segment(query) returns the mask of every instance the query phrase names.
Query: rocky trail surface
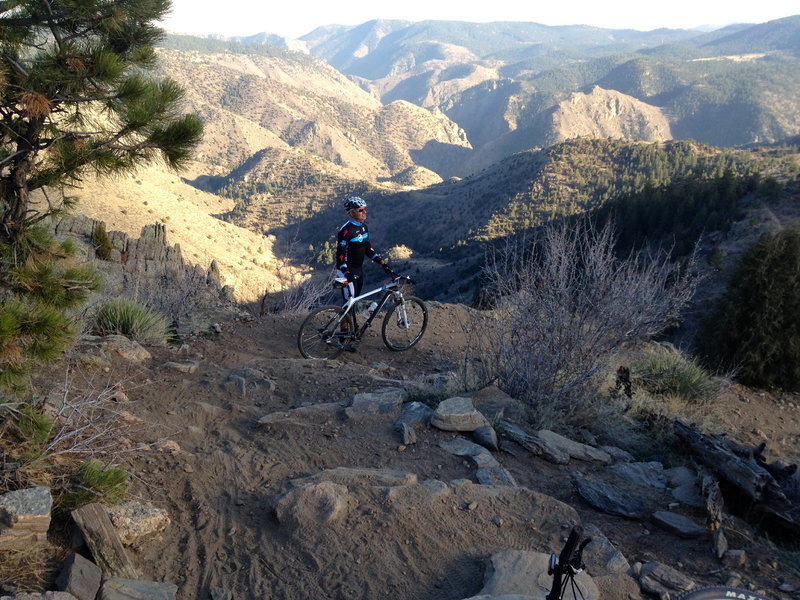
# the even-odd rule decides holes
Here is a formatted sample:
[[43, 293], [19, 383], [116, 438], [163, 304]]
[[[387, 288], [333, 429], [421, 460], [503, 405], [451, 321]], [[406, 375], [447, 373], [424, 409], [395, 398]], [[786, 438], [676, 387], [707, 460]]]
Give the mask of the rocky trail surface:
[[[272, 316], [220, 323], [216, 333], [187, 338], [183, 348], [148, 348], [153, 357], [136, 363], [116, 358], [101, 371], [76, 370], [71, 377], [88, 385], [117, 384], [126, 396], [120, 408], [138, 431], [120, 442], [141, 449], [129, 454], [135, 497], [166, 510], [171, 522], [162, 533], [135, 543], [130, 555], [146, 579], [176, 583], [179, 599], [327, 599], [460, 600], [480, 595], [490, 598], [512, 593], [543, 597], [542, 588], [532, 589], [530, 554], [558, 551], [572, 526], [580, 522], [595, 539], [585, 555], [595, 597], [624, 600], [695, 585], [739, 584], [784, 600], [798, 597], [800, 579], [787, 558], [797, 555], [771, 544], [738, 518], [725, 523], [730, 548], [744, 552], [716, 558], [702, 509], [677, 499], [672, 492], [694, 474], [635, 459], [614, 448], [602, 449], [552, 436], [550, 450], [539, 456], [502, 435], [496, 451], [474, 443], [471, 431], [448, 431], [428, 425], [432, 409], [421, 402], [440, 395], [462, 355], [465, 307], [433, 304], [429, 330], [419, 345], [401, 354], [385, 349], [374, 327], [356, 352], [331, 362], [301, 359], [294, 340], [302, 317]], [[734, 389], [723, 399], [725, 427], [743, 443], [774, 442], [785, 458], [797, 461], [800, 413], [795, 400]], [[492, 386], [472, 397], [478, 421], [515, 420], [514, 401]], [[675, 513], [691, 522], [671, 525]], [[598, 504], [618, 500], [624, 508]], [[397, 427], [402, 414], [409, 427]]]

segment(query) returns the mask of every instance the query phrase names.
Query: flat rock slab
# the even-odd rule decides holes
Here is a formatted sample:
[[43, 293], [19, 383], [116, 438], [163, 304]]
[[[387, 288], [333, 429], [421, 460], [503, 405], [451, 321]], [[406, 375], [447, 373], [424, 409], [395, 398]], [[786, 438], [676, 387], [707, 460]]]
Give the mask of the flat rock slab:
[[471, 432], [490, 424], [484, 415], [479, 412], [474, 406], [471, 398], [465, 397], [453, 397], [443, 401], [438, 405], [431, 418], [431, 425], [441, 430], [448, 431], [467, 431]]
[[401, 413], [395, 423], [394, 427], [396, 431], [402, 431], [404, 425], [411, 426], [419, 424], [422, 425], [428, 425], [433, 414], [433, 409], [420, 402], [414, 401], [403, 404]]
[[708, 535], [708, 530], [683, 515], [667, 511], [657, 511], [652, 516], [652, 521], [665, 530], [682, 538], [689, 539], [696, 538]]
[[46, 485], [9, 492], [0, 496], [0, 549], [9, 549], [28, 548], [34, 543], [46, 541], [46, 537], [51, 521], [52, 497], [50, 490]]
[[453, 440], [439, 443], [440, 447], [454, 455], [469, 458], [477, 469], [476, 476], [478, 483], [485, 485], [508, 485], [516, 488], [517, 484], [513, 477], [494, 457], [487, 449], [480, 445], [457, 436]]
[[335, 420], [339, 420], [345, 406], [345, 402], [336, 402], [332, 403], [323, 403], [300, 407], [286, 411], [271, 413], [259, 419], [258, 423], [260, 426], [281, 425], [321, 425]]
[[640, 519], [646, 517], [646, 508], [643, 502], [634, 497], [630, 493], [610, 484], [583, 476], [574, 476], [573, 480], [580, 495], [590, 504], [599, 510], [610, 514], [633, 519]]
[[597, 448], [575, 441], [548, 430], [541, 430], [535, 435], [541, 442], [552, 449], [552, 453], [557, 454], [561, 454], [566, 453], [570, 458], [590, 462], [598, 462], [604, 464], [610, 464], [612, 460], [611, 456], [606, 452]]
[[634, 484], [659, 489], [665, 489], [667, 486], [667, 477], [664, 472], [663, 465], [659, 462], [633, 462], [631, 463], [618, 463], [610, 466], [609, 469], [627, 481]]
[[584, 551], [584, 558], [587, 565], [591, 565], [591, 571], [595, 576], [599, 576], [617, 573], [628, 573], [630, 570], [630, 564], [623, 554], [612, 544], [597, 526], [590, 524], [584, 525], [584, 534], [592, 539], [591, 543], [587, 545]]
[[345, 410], [346, 417], [351, 420], [378, 415], [394, 414], [400, 412], [403, 403], [406, 399], [408, 395], [404, 389], [400, 388], [388, 388], [375, 392], [369, 392], [359, 393], [354, 396], [350, 405]]
[[56, 587], [61, 591], [70, 593], [79, 600], [94, 600], [100, 587], [102, 578], [102, 570], [94, 563], [78, 554], [72, 554], [65, 560], [60, 573], [56, 581]]
[[[552, 584], [552, 577], [547, 573], [549, 564], [549, 554], [539, 552], [519, 551], [511, 550], [497, 553], [491, 556], [484, 578], [484, 586], [479, 596], [500, 597], [506, 597], [510, 595], [519, 595], [523, 597], [544, 598], [549, 591]], [[582, 593], [581, 597], [587, 600], [599, 600], [599, 590], [585, 570], [575, 576], [575, 581]]]
[[173, 584], [140, 580], [117, 578], [112, 577], [104, 580], [97, 600], [175, 600], [177, 593], [177, 586]]
[[674, 569], [666, 565], [656, 562], [649, 562], [642, 566], [641, 574], [639, 580], [642, 590], [658, 597], [663, 597], [664, 594], [669, 594], [671, 598], [686, 592], [696, 587], [696, 583], [691, 579]]
[[392, 487], [416, 484], [418, 480], [417, 475], [403, 471], [388, 469], [338, 467], [317, 473], [308, 477], [291, 480], [292, 485], [298, 486], [325, 481], [336, 483], [350, 488], [367, 486], [376, 487]]

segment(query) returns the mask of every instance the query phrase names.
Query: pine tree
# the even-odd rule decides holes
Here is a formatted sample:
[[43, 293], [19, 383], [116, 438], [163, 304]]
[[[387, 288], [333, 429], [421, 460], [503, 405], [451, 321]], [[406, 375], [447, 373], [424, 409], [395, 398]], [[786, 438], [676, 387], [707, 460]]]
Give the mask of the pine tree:
[[[154, 67], [156, 58], [153, 45], [163, 33], [153, 24], [170, 10], [170, 0], [9, 0], [0, 2], [0, 202], [0, 239], [11, 243], [30, 226], [70, 205], [65, 189], [79, 184], [82, 176], [90, 172], [109, 174], [129, 170], [160, 155], [170, 167], [179, 168], [189, 157], [202, 132], [202, 124], [195, 115], [180, 115], [182, 90], [174, 81], [149, 77], [146, 72]], [[40, 205], [33, 204], [31, 195], [36, 189], [47, 192], [47, 201]]]
[[91, 269], [70, 264], [71, 244], [57, 244], [41, 225], [45, 218], [61, 214], [75, 203], [68, 193], [88, 174], [106, 175], [128, 171], [160, 157], [170, 168], [180, 169], [202, 136], [202, 124], [197, 116], [181, 114], [182, 89], [173, 81], [149, 76], [156, 60], [154, 45], [163, 33], [154, 24], [170, 10], [170, 0], [0, 0], [0, 389], [23, 390], [26, 375], [34, 364], [55, 358], [71, 338], [72, 324], [67, 311], [79, 305], [99, 282]]

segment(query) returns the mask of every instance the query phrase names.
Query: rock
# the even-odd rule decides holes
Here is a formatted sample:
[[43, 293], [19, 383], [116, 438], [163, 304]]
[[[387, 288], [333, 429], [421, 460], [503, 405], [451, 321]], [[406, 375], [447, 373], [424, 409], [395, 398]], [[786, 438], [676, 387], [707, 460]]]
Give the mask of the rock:
[[449, 441], [439, 443], [441, 447], [452, 454], [469, 458], [477, 468], [476, 477], [479, 483], [486, 485], [507, 485], [513, 487], [517, 485], [512, 475], [502, 467], [486, 448], [460, 437], [457, 437]]
[[499, 450], [497, 434], [494, 428], [487, 425], [488, 426], [481, 427], [473, 431], [473, 438], [475, 442], [491, 451], [497, 451]]
[[243, 377], [239, 375], [228, 375], [223, 381], [221, 385], [228, 393], [239, 396], [244, 397], [246, 396], [247, 388], [247, 380]]
[[200, 365], [200, 361], [169, 361], [162, 364], [162, 368], [174, 370], [183, 373], [192, 374], [196, 373]]
[[663, 474], [667, 477], [668, 485], [673, 488], [674, 488], [689, 484], [694, 485], [697, 480], [697, 474], [690, 468], [683, 466], [678, 466], [665, 470]]
[[401, 427], [400, 434], [401, 432], [402, 440], [404, 445], [411, 445], [417, 442], [416, 432], [413, 426], [406, 423], [402, 423], [400, 427]]
[[211, 600], [233, 600], [233, 592], [229, 590], [222, 588], [216, 587], [211, 589]]
[[667, 531], [668, 531], [682, 538], [688, 539], [700, 537], [704, 536], [708, 534], [708, 530], [682, 515], [666, 511], [658, 511], [652, 514], [652, 521]]
[[428, 425], [434, 410], [422, 403], [414, 401], [403, 404], [401, 415], [395, 423], [395, 429], [400, 431], [403, 425], [407, 425], [412, 426], [418, 424]]
[[552, 454], [561, 454], [566, 453], [569, 457], [584, 461], [593, 462], [599, 462], [603, 464], [610, 464], [612, 460], [610, 455], [604, 451], [587, 445], [582, 443], [576, 442], [549, 430], [541, 430], [535, 436], [550, 449]]
[[117, 531], [122, 542], [126, 545], [134, 545], [142, 539], [164, 531], [171, 522], [166, 510], [156, 507], [149, 503], [134, 501], [126, 501], [109, 508], [108, 512], [112, 523]]
[[290, 491], [277, 500], [275, 507], [275, 511], [279, 522], [284, 525], [288, 524], [301, 529], [314, 528], [341, 520], [357, 502], [349, 493], [346, 486], [327, 481], [322, 481], [317, 483], [309, 483]]
[[723, 565], [728, 568], [741, 568], [747, 563], [747, 555], [745, 550], [728, 550], [723, 554], [722, 561]]
[[[509, 550], [492, 555], [484, 575], [484, 586], [478, 596], [503, 597], [517, 595], [527, 598], [543, 598], [550, 590], [552, 579], [548, 574], [549, 554], [534, 552]], [[587, 573], [583, 571], [575, 576], [575, 581], [582, 593], [582, 597], [586, 600], [599, 600], [600, 596], [598, 588]]]
[[61, 591], [70, 593], [78, 600], [94, 600], [101, 585], [102, 571], [97, 565], [80, 555], [72, 553], [64, 562], [60, 573], [56, 581], [56, 587]]
[[675, 488], [670, 492], [673, 498], [686, 505], [695, 507], [704, 508], [706, 505], [705, 501], [695, 483], [686, 483]]
[[724, 532], [723, 527], [718, 529], [714, 530], [712, 534], [713, 546], [716, 552], [717, 558], [722, 559], [725, 554], [728, 550], [728, 542]]
[[593, 580], [597, 586], [600, 593], [600, 597], [604, 600], [642, 600], [641, 591], [640, 587], [636, 580], [626, 573], [619, 572], [601, 576], [594, 576]]
[[177, 586], [170, 583], [157, 582], [110, 577], [103, 581], [98, 600], [175, 600], [177, 592]]
[[307, 477], [291, 480], [292, 485], [299, 486], [327, 481], [350, 487], [372, 486], [379, 487], [392, 487], [416, 484], [418, 480], [415, 474], [393, 469], [359, 468], [338, 467], [333, 469], [329, 469]]
[[122, 335], [110, 335], [104, 337], [102, 345], [105, 349], [117, 355], [130, 362], [137, 363], [142, 363], [151, 359], [152, 355], [143, 347], [138, 343]]
[[489, 422], [495, 422], [499, 419], [504, 418], [512, 420], [523, 420], [524, 414], [524, 407], [522, 403], [507, 394], [495, 385], [490, 385], [467, 395], [472, 399], [473, 406], [486, 417]]
[[656, 562], [648, 562], [642, 566], [640, 578], [639, 582], [641, 587], [645, 592], [658, 596], [665, 594], [669, 594], [673, 597], [691, 590], [697, 586], [694, 581], [676, 570], [666, 565]]
[[407, 392], [401, 388], [386, 388], [376, 392], [356, 394], [352, 400], [351, 405], [345, 408], [345, 414], [348, 419], [358, 419], [370, 416], [379, 415], [392, 414], [400, 411], [402, 405], [407, 396]]
[[431, 418], [431, 425], [439, 429], [446, 431], [467, 431], [471, 432], [481, 427], [491, 425], [488, 421], [480, 412], [476, 410], [470, 398], [466, 397], [453, 397], [443, 401], [438, 405]]
[[614, 462], [634, 462], [635, 458], [628, 452], [620, 448], [613, 446], [603, 445], [605, 446], [600, 446], [600, 450], [601, 450], [609, 454]]
[[0, 498], [0, 550], [28, 548], [33, 543], [45, 542], [50, 524], [53, 500], [50, 490], [46, 485], [4, 493]]
[[621, 489], [609, 484], [584, 476], [573, 476], [573, 480], [579, 493], [589, 504], [606, 513], [634, 519], [639, 519], [644, 517], [646, 513], [644, 504], [639, 500]]
[[618, 463], [610, 466], [609, 469], [627, 481], [636, 485], [647, 487], [652, 487], [658, 489], [665, 489], [667, 482], [662, 463], [657, 462], [635, 462], [633, 463]]
[[609, 541], [599, 528], [591, 524], [584, 525], [584, 534], [593, 540], [584, 548], [584, 557], [586, 564], [590, 566], [589, 570], [595, 576], [620, 573], [626, 573], [630, 572], [631, 567], [624, 555]]
[[287, 411], [271, 413], [259, 419], [258, 424], [262, 426], [277, 425], [306, 425], [313, 424], [315, 425], [324, 424], [333, 420], [339, 420], [345, 406], [345, 402], [335, 402], [333, 403], [324, 403], [301, 407]]

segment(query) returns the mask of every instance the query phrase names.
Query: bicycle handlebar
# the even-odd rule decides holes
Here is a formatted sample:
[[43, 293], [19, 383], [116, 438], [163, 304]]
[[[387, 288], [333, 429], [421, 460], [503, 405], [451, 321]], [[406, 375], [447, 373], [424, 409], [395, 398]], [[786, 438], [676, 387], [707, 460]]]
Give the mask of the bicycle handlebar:
[[553, 583], [550, 592], [545, 596], [546, 600], [558, 600], [560, 596], [562, 585], [564, 575], [570, 572], [573, 574], [580, 572], [584, 567], [582, 556], [584, 548], [591, 542], [591, 538], [585, 538], [579, 543], [580, 538], [584, 535], [582, 526], [575, 526], [571, 531], [569, 536], [556, 562], [555, 557], [555, 553], [551, 555], [550, 565], [548, 569], [548, 574], [553, 576]]

